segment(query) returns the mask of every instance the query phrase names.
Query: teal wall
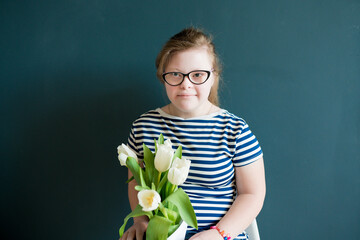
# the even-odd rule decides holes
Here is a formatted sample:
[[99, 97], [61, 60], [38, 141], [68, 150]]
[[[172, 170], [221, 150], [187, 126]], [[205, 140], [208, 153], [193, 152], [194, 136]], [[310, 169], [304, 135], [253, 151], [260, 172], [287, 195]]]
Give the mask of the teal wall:
[[213, 1], [130, 1], [108, 0], [11, 1], [2, 0], [0, 4], [0, 49], [1, 205], [1, 239], [116, 239], [118, 229], [129, 209], [126, 193], [126, 169], [119, 166], [116, 153], [116, 146], [126, 141], [132, 121], [143, 112], [166, 104], [168, 100], [155, 75], [154, 60], [163, 43], [172, 35], [187, 26], [193, 25], [205, 28], [214, 35], [219, 54], [224, 63], [223, 86], [221, 93], [222, 107], [245, 118], [258, 138], [264, 151], [268, 190], [265, 205], [258, 218], [262, 239], [360, 239], [360, 0], [345, 0]]

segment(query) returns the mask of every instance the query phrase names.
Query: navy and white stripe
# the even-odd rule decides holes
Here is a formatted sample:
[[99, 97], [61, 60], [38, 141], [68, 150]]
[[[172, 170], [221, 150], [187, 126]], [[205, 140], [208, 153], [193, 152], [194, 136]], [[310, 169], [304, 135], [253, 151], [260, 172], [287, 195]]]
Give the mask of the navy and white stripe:
[[[224, 110], [219, 111], [219, 112], [198, 118], [184, 119], [166, 114], [165, 112], [158, 108], [141, 115], [133, 124], [128, 143], [129, 147], [135, 151], [141, 160], [143, 157], [142, 143], [146, 144], [154, 153], [154, 139], [158, 138], [161, 133], [165, 139], [170, 139], [173, 144], [174, 151], [181, 144], [183, 151], [183, 156], [191, 161], [191, 165], [188, 177], [185, 183], [181, 186], [189, 196], [195, 211], [198, 222], [199, 230], [208, 229], [210, 225], [215, 225], [228, 210], [231, 206], [234, 200], [236, 193], [234, 174], [234, 167], [240, 167], [251, 163], [262, 157], [262, 151], [255, 136], [252, 133], [244, 120]], [[245, 232], [234, 239], [247, 239]], [[194, 233], [196, 230], [188, 226], [188, 232]]]

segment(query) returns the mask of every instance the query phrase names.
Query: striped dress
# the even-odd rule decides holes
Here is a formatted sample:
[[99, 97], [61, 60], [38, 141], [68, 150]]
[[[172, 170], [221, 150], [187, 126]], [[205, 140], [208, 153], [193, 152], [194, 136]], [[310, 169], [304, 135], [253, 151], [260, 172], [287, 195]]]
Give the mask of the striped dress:
[[[162, 133], [165, 139], [170, 139], [173, 145], [174, 150], [181, 144], [183, 151], [183, 156], [191, 161], [191, 165], [188, 177], [184, 184], [180, 186], [188, 195], [196, 213], [199, 229], [197, 230], [189, 226], [187, 233], [187, 238], [199, 231], [205, 230], [218, 222], [231, 206], [236, 195], [236, 190], [234, 174], [234, 167], [240, 167], [251, 163], [262, 157], [262, 151], [255, 136], [252, 133], [244, 120], [223, 109], [215, 113], [208, 115], [195, 118], [185, 119], [167, 114], [159, 108], [150, 111], [142, 115], [133, 123], [128, 142], [129, 147], [136, 152], [141, 160], [143, 156], [142, 144], [144, 143], [149, 147], [151, 151], [155, 152], [154, 141]], [[247, 239], [247, 234], [244, 232], [234, 239]]]

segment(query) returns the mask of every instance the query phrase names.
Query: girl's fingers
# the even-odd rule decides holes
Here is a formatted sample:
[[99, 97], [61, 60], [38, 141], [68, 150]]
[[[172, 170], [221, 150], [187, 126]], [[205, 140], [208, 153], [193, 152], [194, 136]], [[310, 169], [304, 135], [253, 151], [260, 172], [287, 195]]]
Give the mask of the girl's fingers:
[[131, 240], [135, 239], [135, 234], [133, 229], [131, 229], [128, 234], [127, 239], [123, 239], [126, 240]]
[[141, 231], [137, 231], [136, 234], [136, 240], [143, 240], [144, 232]]

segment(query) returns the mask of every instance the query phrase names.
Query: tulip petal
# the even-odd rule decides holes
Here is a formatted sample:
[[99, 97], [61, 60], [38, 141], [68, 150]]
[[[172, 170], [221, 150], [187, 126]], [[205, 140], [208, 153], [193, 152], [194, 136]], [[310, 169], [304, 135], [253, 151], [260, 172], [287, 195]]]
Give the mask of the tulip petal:
[[122, 144], [117, 147], [118, 156], [119, 154], [118, 158], [122, 166], [126, 165], [126, 161], [127, 157], [131, 157], [138, 161], [137, 155], [126, 145], [124, 144]]
[[174, 160], [172, 165], [168, 173], [168, 180], [173, 184], [178, 186], [184, 183], [188, 175], [190, 167], [191, 161], [188, 160], [184, 158], [180, 159], [177, 156]]
[[136, 159], [137, 159], [137, 155], [127, 146], [128, 145], [122, 144], [122, 147], [125, 152], [127, 155]]
[[155, 156], [154, 163], [156, 169], [160, 172], [164, 172], [168, 170], [170, 168], [174, 154], [172, 148], [170, 148], [162, 144], [158, 146], [158, 150]]
[[126, 161], [128, 156], [121, 152], [120, 153], [118, 156], [118, 158], [120, 162], [121, 166], [126, 166]]
[[143, 207], [143, 211], [152, 211], [158, 208], [158, 207], [161, 202], [161, 198], [159, 194], [154, 190], [143, 190], [139, 192], [137, 196], [138, 196], [139, 204]]
[[170, 139], [167, 139], [164, 143], [164, 145], [168, 147], [168, 148], [172, 148], [172, 143]]

